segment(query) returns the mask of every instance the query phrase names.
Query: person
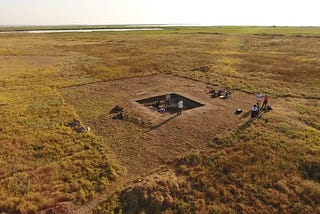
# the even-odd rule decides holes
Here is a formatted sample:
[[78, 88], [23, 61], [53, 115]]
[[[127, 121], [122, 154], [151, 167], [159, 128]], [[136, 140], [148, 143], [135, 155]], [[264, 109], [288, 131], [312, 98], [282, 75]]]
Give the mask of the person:
[[264, 97], [263, 103], [261, 107], [261, 111], [262, 110], [267, 107], [268, 101], [268, 97], [266, 94]]
[[162, 114], [163, 113], [165, 112], [165, 108], [162, 107], [158, 109], [158, 112]]
[[253, 118], [258, 116], [258, 111], [259, 113], [258, 109], [258, 106], [256, 105], [254, 105], [251, 110], [251, 117]]
[[231, 95], [231, 90], [230, 89], [226, 89], [225, 92], [225, 96], [227, 97]]
[[178, 109], [178, 113], [176, 114], [181, 115], [183, 107], [183, 101], [181, 100], [179, 101], [178, 101], [177, 105]]
[[218, 96], [218, 92], [212, 88], [210, 89], [212, 89], [210, 93], [208, 94], [210, 94], [212, 98], [214, 98]]
[[155, 106], [158, 110], [160, 107], [160, 101], [156, 101]]
[[256, 96], [257, 102], [259, 107], [260, 107], [262, 94], [259, 92], [258, 92]]
[[214, 93], [214, 91], [213, 87], [210, 87], [208, 91], [208, 94], [210, 94]]
[[268, 106], [267, 104], [266, 111], [268, 111], [272, 110], [272, 108], [269, 104]]
[[169, 105], [169, 104], [171, 98], [171, 96], [168, 92], [165, 97], [165, 107], [166, 109]]

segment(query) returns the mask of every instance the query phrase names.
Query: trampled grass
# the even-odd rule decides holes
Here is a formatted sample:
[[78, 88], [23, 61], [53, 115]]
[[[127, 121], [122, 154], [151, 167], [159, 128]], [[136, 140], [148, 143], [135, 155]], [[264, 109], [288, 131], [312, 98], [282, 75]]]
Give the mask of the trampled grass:
[[[241, 129], [221, 134], [216, 142], [208, 142], [209, 146], [207, 151], [188, 154], [174, 165], [177, 176], [185, 177], [189, 187], [180, 191], [191, 197], [184, 198], [176, 197], [173, 207], [180, 212], [194, 212], [193, 207], [199, 211], [220, 211], [251, 212], [261, 208], [267, 212], [275, 212], [280, 209], [291, 212], [307, 211], [319, 209], [319, 153], [320, 63], [319, 59], [320, 51], [319, 28], [255, 27], [171, 27], [161, 31], [150, 31], [38, 34], [0, 34], [0, 153], [0, 211], [30, 213], [49, 207], [60, 201], [71, 201], [75, 203], [83, 203], [92, 199], [102, 192], [124, 171], [109, 151], [108, 144], [112, 143], [94, 133], [77, 133], [64, 125], [76, 118], [81, 120], [79, 113], [94, 111], [97, 118], [104, 112], [95, 102], [80, 105], [88, 108], [76, 111], [63, 97], [60, 88], [99, 81], [111, 81], [116, 79], [162, 73], [168, 73], [222, 86], [254, 94], [258, 92], [267, 93], [277, 106], [267, 116], [270, 121], [256, 120]], [[211, 70], [205, 72], [194, 69], [207, 65]], [[102, 102], [111, 107], [115, 104], [107, 100]], [[138, 129], [129, 134], [141, 131]], [[143, 140], [137, 137], [136, 141]]]

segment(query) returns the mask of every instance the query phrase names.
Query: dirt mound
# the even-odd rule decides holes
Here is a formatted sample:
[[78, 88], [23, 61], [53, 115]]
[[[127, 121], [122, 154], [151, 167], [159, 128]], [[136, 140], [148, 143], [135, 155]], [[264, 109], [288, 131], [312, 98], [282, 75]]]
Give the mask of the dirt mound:
[[176, 176], [172, 171], [165, 172], [150, 176], [130, 187], [121, 192], [119, 197], [124, 211], [127, 213], [160, 213], [166, 210], [169, 210], [174, 207], [174, 200], [176, 193], [180, 191], [180, 186], [184, 183], [182, 179], [179, 180]]

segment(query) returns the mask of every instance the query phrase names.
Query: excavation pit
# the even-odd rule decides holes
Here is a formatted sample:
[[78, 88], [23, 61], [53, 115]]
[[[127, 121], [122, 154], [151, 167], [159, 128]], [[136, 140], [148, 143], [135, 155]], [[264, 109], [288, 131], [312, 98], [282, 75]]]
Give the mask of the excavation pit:
[[[59, 90], [68, 106], [73, 108], [83, 123], [91, 127], [95, 136], [101, 137], [109, 148], [109, 152], [115, 156], [123, 166], [127, 168], [129, 174], [139, 175], [146, 174], [158, 168], [169, 161], [173, 161], [191, 149], [206, 150], [209, 142], [216, 136], [232, 130], [237, 130], [247, 123], [248, 118], [233, 114], [235, 110], [241, 107], [245, 113], [251, 108], [255, 95], [234, 90], [231, 99], [212, 99], [207, 92], [207, 84], [202, 82], [167, 74], [155, 75], [122, 79], [111, 81], [92, 83], [63, 88]], [[176, 93], [205, 105], [185, 112], [179, 117], [169, 113], [160, 114], [143, 105], [143, 99], [159, 96], [164, 100], [165, 93]], [[131, 118], [144, 122], [145, 126], [130, 120], [113, 120], [109, 112], [116, 105], [121, 106], [126, 114]]]
[[175, 93], [171, 93], [170, 96], [170, 100], [167, 106], [165, 106], [165, 99], [166, 95], [161, 95], [153, 97], [143, 99], [135, 101], [137, 102], [144, 105], [152, 110], [162, 113], [164, 112], [173, 114], [177, 112], [177, 105], [178, 101], [182, 100], [183, 102], [183, 109], [184, 111], [192, 109], [199, 107], [204, 106], [204, 104], [198, 102], [183, 96]]

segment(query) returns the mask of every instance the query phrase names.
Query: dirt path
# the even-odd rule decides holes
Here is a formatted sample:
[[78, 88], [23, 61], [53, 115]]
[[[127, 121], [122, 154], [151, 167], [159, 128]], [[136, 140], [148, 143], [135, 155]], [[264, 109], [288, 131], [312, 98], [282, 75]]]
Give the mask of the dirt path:
[[89, 214], [102, 202], [118, 191], [119, 191], [126, 186], [127, 186], [130, 180], [130, 178], [126, 177], [122, 177], [124, 178], [120, 178], [115, 182], [114, 182], [108, 186], [108, 191], [100, 195], [99, 196], [88, 203], [82, 205], [77, 207], [76, 208], [74, 212], [74, 213], [79, 214]]

